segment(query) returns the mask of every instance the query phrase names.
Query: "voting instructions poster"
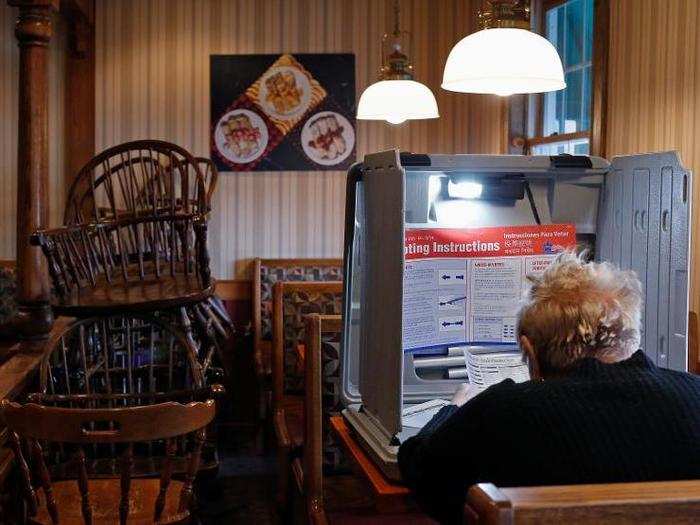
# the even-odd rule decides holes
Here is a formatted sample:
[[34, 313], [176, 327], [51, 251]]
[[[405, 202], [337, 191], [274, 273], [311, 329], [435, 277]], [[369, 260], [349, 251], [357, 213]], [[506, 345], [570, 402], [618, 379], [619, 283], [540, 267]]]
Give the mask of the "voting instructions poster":
[[451, 344], [516, 343], [516, 315], [526, 284], [526, 275], [541, 273], [561, 251], [575, 247], [575, 227], [571, 224], [448, 229], [407, 229], [405, 236], [404, 293], [403, 304], [403, 347], [405, 352], [433, 348]]

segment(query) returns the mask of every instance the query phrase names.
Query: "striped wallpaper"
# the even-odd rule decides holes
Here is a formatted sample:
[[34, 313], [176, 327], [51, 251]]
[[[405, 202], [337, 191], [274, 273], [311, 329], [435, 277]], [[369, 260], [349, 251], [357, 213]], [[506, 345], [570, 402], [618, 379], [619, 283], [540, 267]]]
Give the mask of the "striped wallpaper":
[[[209, 103], [209, 54], [226, 54], [298, 52], [355, 52], [357, 95], [376, 78], [380, 57], [379, 47], [381, 35], [391, 26], [392, 1], [388, 0], [97, 0], [96, 29], [96, 150], [137, 138], [162, 138], [182, 145], [198, 155], [208, 155]], [[344, 217], [345, 172], [272, 172], [268, 173], [223, 174], [215, 200], [210, 239], [214, 275], [221, 278], [246, 277], [250, 257], [340, 257]], [[444, 62], [453, 44], [472, 30], [475, 0], [402, 0], [402, 27], [411, 31], [415, 42], [413, 57], [417, 79], [429, 85], [437, 96], [441, 118], [394, 127], [374, 122], [357, 122], [358, 155], [393, 147], [419, 152], [455, 152], [496, 153], [503, 150], [502, 103], [496, 97], [456, 95], [439, 89]]]
[[[17, 137], [18, 116], [19, 50], [13, 33], [18, 9], [9, 7], [5, 1], [0, 1], [0, 259], [14, 259], [16, 248]], [[49, 194], [50, 202], [49, 218], [51, 225], [58, 225], [63, 215], [64, 197], [64, 143], [63, 114], [65, 58], [66, 41], [64, 24], [59, 15], [54, 15], [54, 36], [50, 42], [49, 89], [49, 173], [51, 188]]]
[[608, 95], [607, 155], [612, 156], [619, 154], [675, 149], [680, 151], [684, 165], [694, 171], [692, 255], [691, 290], [691, 309], [697, 312], [700, 308], [700, 265], [696, 264], [700, 256], [700, 230], [697, 226], [700, 189], [700, 33], [697, 29], [700, 22], [700, 2], [693, 0], [611, 0], [611, 32]]

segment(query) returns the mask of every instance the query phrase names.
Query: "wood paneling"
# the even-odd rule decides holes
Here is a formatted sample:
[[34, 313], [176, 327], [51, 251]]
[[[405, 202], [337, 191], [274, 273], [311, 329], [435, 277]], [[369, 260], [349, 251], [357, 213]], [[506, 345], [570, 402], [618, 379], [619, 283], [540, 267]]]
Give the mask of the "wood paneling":
[[691, 296], [690, 309], [698, 311], [700, 304], [700, 267], [697, 263], [700, 249], [700, 229], [697, 225], [700, 190], [700, 82], [700, 32], [696, 31], [700, 18], [700, 3], [696, 0], [611, 0], [607, 133], [607, 156], [674, 149], [679, 150], [685, 166], [693, 170], [695, 176], [693, 192]]
[[[391, 0], [96, 0], [96, 150], [135, 138], [160, 138], [181, 144], [197, 155], [209, 155], [209, 54], [302, 52], [355, 52], [357, 98], [365, 87], [375, 80], [380, 61], [379, 45], [382, 33], [391, 27]], [[214, 275], [222, 278], [245, 277], [243, 260], [255, 257], [336, 257], [342, 254], [345, 172], [273, 172], [265, 173], [223, 174], [215, 201], [210, 237]], [[413, 32], [414, 46], [413, 56], [417, 79], [429, 85], [438, 98], [441, 119], [415, 122], [396, 127], [376, 122], [357, 122], [358, 158], [366, 153], [393, 147], [419, 152], [497, 153], [503, 150], [503, 102], [496, 97], [459, 95], [439, 89], [444, 63], [451, 47], [473, 29], [475, 0], [402, 0], [402, 26]]]
[[[15, 258], [16, 242], [17, 142], [18, 126], [19, 49], [13, 33], [18, 10], [8, 6], [4, 0], [0, 4], [0, 259], [11, 259]], [[57, 13], [53, 19], [53, 36], [50, 42], [49, 77], [49, 176], [50, 182], [49, 201], [49, 220], [51, 225], [57, 225], [62, 217], [64, 201], [64, 139], [63, 116], [65, 55], [66, 44], [64, 23]]]

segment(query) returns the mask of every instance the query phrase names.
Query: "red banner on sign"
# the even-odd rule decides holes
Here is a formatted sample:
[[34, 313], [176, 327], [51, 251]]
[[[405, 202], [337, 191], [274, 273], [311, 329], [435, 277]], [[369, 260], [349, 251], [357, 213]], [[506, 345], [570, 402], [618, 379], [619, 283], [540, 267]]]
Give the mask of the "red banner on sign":
[[554, 254], [576, 246], [575, 229], [574, 224], [553, 224], [547, 225], [492, 227], [488, 228], [432, 229], [407, 229], [405, 233], [405, 260], [432, 258], [465, 258]]

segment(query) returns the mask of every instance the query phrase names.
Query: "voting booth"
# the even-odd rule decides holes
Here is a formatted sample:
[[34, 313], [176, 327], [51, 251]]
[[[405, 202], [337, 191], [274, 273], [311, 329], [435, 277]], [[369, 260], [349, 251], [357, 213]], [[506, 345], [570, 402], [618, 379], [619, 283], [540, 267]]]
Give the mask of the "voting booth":
[[542, 272], [561, 250], [577, 248], [596, 261], [609, 261], [638, 273], [645, 294], [641, 347], [657, 365], [684, 371], [687, 366], [687, 326], [691, 176], [674, 152], [619, 157], [612, 160], [583, 156], [417, 155], [388, 151], [369, 155], [349, 170], [346, 197], [344, 326], [341, 369], [344, 416], [359, 442], [389, 478], [400, 479], [395, 457], [402, 442], [416, 433], [469, 376], [476, 381], [498, 379], [501, 367], [522, 365], [516, 339], [516, 317], [527, 274]]

